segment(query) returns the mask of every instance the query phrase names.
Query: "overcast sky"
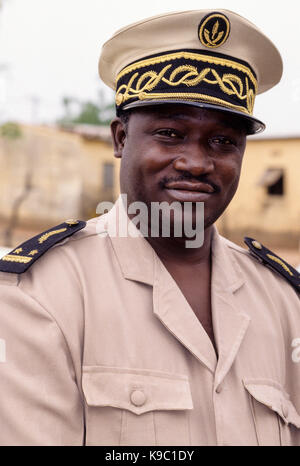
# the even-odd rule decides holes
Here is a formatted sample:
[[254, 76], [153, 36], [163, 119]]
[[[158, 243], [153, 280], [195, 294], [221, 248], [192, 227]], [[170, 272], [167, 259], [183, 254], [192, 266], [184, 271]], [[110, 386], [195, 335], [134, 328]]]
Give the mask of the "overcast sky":
[[170, 11], [205, 8], [217, 9], [221, 8], [230, 9], [244, 16], [261, 28], [275, 43], [283, 56], [284, 66], [284, 76], [278, 87], [256, 98], [255, 115], [267, 123], [267, 135], [279, 135], [300, 134], [300, 66], [299, 49], [300, 43], [299, 30], [300, 2], [296, 0], [286, 0], [282, 2], [272, 2], [268, 0], [252, 0], [247, 2], [238, 0], [208, 1], [188, 0], [184, 2], [177, 0], [154, 0], [147, 2], [140, 0], [112, 1], [104, 0], [4, 0], [4, 6], [0, 14], [0, 121], [15, 120], [29, 122], [52, 122], [62, 114], [61, 102], [62, 96], [73, 96], [83, 100], [96, 98], [97, 92], [101, 87], [108, 89], [99, 79], [97, 73], [98, 59], [102, 44], [119, 28], [149, 16]]

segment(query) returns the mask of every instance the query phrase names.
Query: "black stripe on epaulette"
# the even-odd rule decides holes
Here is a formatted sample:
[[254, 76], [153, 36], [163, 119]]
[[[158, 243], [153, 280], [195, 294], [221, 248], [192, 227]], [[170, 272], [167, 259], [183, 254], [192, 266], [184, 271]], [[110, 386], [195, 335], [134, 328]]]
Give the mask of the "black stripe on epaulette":
[[26, 271], [38, 259], [53, 246], [59, 242], [69, 237], [86, 226], [86, 222], [82, 221], [67, 220], [67, 221], [48, 230], [39, 234], [23, 243], [0, 259], [0, 271], [4, 272], [20, 274]]
[[277, 272], [281, 275], [293, 286], [296, 291], [300, 293], [300, 273], [294, 268], [284, 260], [253, 238], [245, 237], [244, 241], [249, 248], [252, 255], [253, 255], [263, 264], [268, 266]]

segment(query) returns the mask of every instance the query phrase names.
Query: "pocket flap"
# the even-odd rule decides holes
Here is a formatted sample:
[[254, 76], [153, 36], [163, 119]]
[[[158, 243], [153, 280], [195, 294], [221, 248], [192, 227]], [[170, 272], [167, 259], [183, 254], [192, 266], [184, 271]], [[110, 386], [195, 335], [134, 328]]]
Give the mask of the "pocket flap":
[[183, 410], [192, 409], [193, 405], [188, 378], [183, 375], [177, 375], [161, 372], [155, 372], [146, 370], [126, 369], [113, 367], [91, 366], [83, 366], [82, 386], [86, 401], [89, 406], [95, 406], [100, 407], [109, 406], [129, 410], [136, 414], [140, 414], [154, 410]]
[[258, 381], [256, 380], [244, 380], [244, 386], [254, 399], [268, 407], [279, 415], [287, 425], [290, 423], [300, 429], [300, 416], [294, 406], [288, 395], [285, 391], [277, 382], [269, 380]]

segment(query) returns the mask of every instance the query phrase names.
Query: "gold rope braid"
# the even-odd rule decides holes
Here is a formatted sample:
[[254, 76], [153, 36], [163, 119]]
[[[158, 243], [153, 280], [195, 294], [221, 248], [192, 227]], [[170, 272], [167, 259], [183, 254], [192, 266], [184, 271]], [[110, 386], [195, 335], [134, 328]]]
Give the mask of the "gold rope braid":
[[[202, 81], [212, 84], [218, 84], [223, 91], [229, 95], [235, 94], [242, 100], [246, 99], [247, 95], [242, 96], [243, 88], [242, 80], [238, 76], [231, 74], [226, 74], [221, 78], [215, 70], [210, 68], [206, 68], [199, 73], [196, 67], [189, 65], [183, 65], [178, 67], [174, 70], [172, 72], [169, 79], [164, 77], [165, 72], [169, 69], [171, 65], [167, 65], [158, 75], [153, 71], [145, 72], [140, 78], [135, 89], [139, 90], [142, 82], [151, 72], [151, 78], [155, 78], [149, 87], [149, 82], [144, 86], [150, 91], [159, 81], [160, 76], [162, 81], [171, 86], [177, 86], [183, 83], [189, 86], [196, 86]], [[184, 72], [187, 71], [185, 75], [181, 77], [178, 81], [174, 81], [177, 74]], [[214, 81], [205, 77], [211, 72], [217, 80]], [[233, 82], [237, 83], [239, 87], [238, 91], [234, 85]], [[229, 84], [230, 88], [227, 88], [224, 83]], [[187, 79], [193, 76], [196, 77], [193, 79]]]
[[267, 257], [274, 261], [283, 267], [283, 269], [287, 272], [292, 276], [294, 276], [294, 275], [290, 269], [288, 267], [282, 260], [277, 257], [270, 254], [267, 254]]
[[215, 97], [202, 94], [192, 93], [156, 93], [148, 94], [144, 93], [140, 96], [140, 100], [156, 99], [167, 100], [169, 98], [173, 99], [190, 100], [202, 102], [206, 102], [214, 104], [219, 104], [230, 109], [234, 109], [242, 112], [248, 114], [248, 111], [243, 107], [236, 105]]
[[[198, 70], [194, 67], [189, 65], [183, 65], [175, 69], [171, 74], [169, 80], [163, 76], [167, 70], [172, 66], [168, 65], [158, 74], [153, 71], [149, 71], [143, 74], [139, 79], [136, 85], [136, 89], [130, 89], [131, 92], [137, 94], [142, 91], [147, 90], [152, 90], [159, 82], [161, 80], [171, 86], [177, 86], [183, 83], [189, 86], [194, 86], [198, 84], [202, 81], [204, 81], [210, 84], [219, 84], [222, 90], [229, 95], [235, 94], [242, 100], [247, 99], [246, 95], [242, 96], [243, 86], [242, 80], [237, 76], [230, 74], [226, 74], [221, 79], [216, 71], [210, 68], [206, 68], [198, 75]], [[118, 90], [119, 93], [123, 88], [127, 88], [134, 80], [139, 75], [136, 73], [127, 85], [122, 85]], [[176, 75], [184, 71], [188, 71], [185, 75], [178, 80], [174, 82]], [[212, 72], [216, 79], [215, 81], [207, 79], [206, 76], [209, 72]], [[151, 77], [145, 85], [141, 90], [141, 83], [148, 77]], [[232, 82], [236, 82], [239, 87], [238, 91]], [[224, 82], [230, 85], [231, 89], [225, 86]], [[188, 78], [196, 75], [196, 78], [188, 80]]]
[[189, 60], [193, 60], [216, 65], [226, 66], [239, 71], [245, 74], [249, 77], [253, 84], [255, 88], [255, 93], [257, 93], [257, 80], [252, 72], [250, 68], [235, 61], [214, 56], [204, 55], [188, 52], [177, 52], [164, 55], [143, 60], [136, 62], [126, 67], [118, 74], [116, 78], [116, 83], [125, 75], [146, 66], [151, 66], [169, 61], [183, 58]]
[[12, 262], [25, 263], [29, 263], [32, 259], [32, 257], [21, 256], [7, 255], [2, 258], [3, 261]]
[[[167, 65], [167, 66], [163, 68], [159, 74], [158, 74], [154, 71], [149, 71], [143, 74], [142, 75], [138, 80], [136, 87], [136, 91], [133, 90], [133, 92], [138, 92], [142, 91], [146, 88], [148, 90], [152, 90], [161, 80], [165, 81], [164, 74], [173, 66], [171, 65]], [[146, 83], [142, 89], [141, 90], [141, 86], [143, 82], [147, 77], [151, 78]], [[133, 76], [137, 77], [139, 73], [137, 73]], [[190, 66], [189, 69], [191, 68]]]
[[[212, 80], [205, 79], [206, 82], [212, 84], [218, 84], [223, 92], [229, 95], [236, 94], [239, 99], [243, 100], [247, 99], [247, 95], [242, 95], [243, 89], [243, 85], [242, 81], [238, 76], [230, 74], [226, 74], [221, 78], [217, 72], [213, 69], [211, 69], [212, 74], [213, 74], [216, 79], [215, 81], [210, 81]], [[234, 86], [234, 82], [238, 84], [239, 88], [239, 90]], [[224, 83], [229, 84], [230, 88], [227, 88]]]
[[[183, 65], [174, 69], [170, 75], [169, 79], [165, 77], [166, 72], [173, 66], [169, 64], [158, 73], [152, 70], [146, 72], [139, 77], [135, 88], [132, 87], [134, 82], [139, 76], [138, 72], [132, 75], [127, 85], [124, 84], [119, 87], [116, 94], [116, 104], [120, 105], [130, 99], [136, 97], [142, 100], [154, 98], [163, 98], [167, 95], [170, 97], [175, 97], [175, 95], [168, 93], [156, 93], [148, 94], [162, 81], [168, 85], [175, 87], [181, 84], [189, 86], [194, 86], [203, 81], [213, 85], [218, 85], [225, 94], [230, 95], [234, 94], [241, 100], [246, 100], [247, 107], [248, 111], [243, 107], [233, 104], [228, 103], [222, 99], [210, 96], [206, 96], [205, 100], [209, 99], [212, 102], [216, 102], [231, 108], [236, 108], [241, 109], [246, 113], [252, 114], [254, 103], [254, 90], [249, 88], [248, 78], [246, 76], [246, 94], [243, 94], [244, 88], [243, 82], [238, 76], [231, 74], [226, 74], [220, 77], [216, 70], [209, 68], [204, 69], [199, 74], [196, 67], [188, 65]], [[201, 95], [202, 100], [205, 97], [201, 94], [189, 93], [176, 93], [176, 97], [178, 96], [186, 99]], [[174, 80], [178, 74], [183, 72], [187, 73], [176, 81]], [[207, 79], [207, 76], [211, 72], [216, 80]], [[148, 82], [144, 83], [148, 78]], [[121, 93], [124, 89], [124, 94]]]
[[250, 111], [251, 115], [253, 112], [255, 100], [255, 95], [253, 91], [254, 90], [249, 87], [249, 82], [247, 76], [246, 79], [246, 84], [247, 102], [247, 108], [252, 110]]
[[[169, 80], [165, 78], [162, 80], [172, 86], [179, 85], [182, 83], [186, 84], [188, 86], [193, 86], [197, 84], [204, 78], [207, 73], [207, 69], [202, 71], [199, 75], [197, 68], [193, 66], [189, 65], [183, 65], [174, 69], [171, 74]], [[184, 71], [188, 72], [183, 76], [176, 82], [174, 82], [175, 77], [176, 79], [177, 74], [184, 72]], [[194, 79], [187, 79], [191, 77], [194, 76]]]
[[48, 238], [52, 236], [66, 231], [68, 229], [66, 228], [62, 228], [62, 229], [51, 231], [41, 236], [38, 240], [39, 244], [41, 244], [47, 240]]

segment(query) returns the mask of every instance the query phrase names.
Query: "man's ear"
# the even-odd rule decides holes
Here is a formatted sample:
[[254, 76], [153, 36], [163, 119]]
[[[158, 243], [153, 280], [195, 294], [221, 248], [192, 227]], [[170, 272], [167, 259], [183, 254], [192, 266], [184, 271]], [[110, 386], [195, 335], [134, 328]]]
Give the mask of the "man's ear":
[[110, 127], [111, 125], [111, 132], [114, 149], [114, 156], [117, 158], [121, 158], [123, 150], [126, 137], [126, 129], [120, 118], [117, 117], [112, 120]]

